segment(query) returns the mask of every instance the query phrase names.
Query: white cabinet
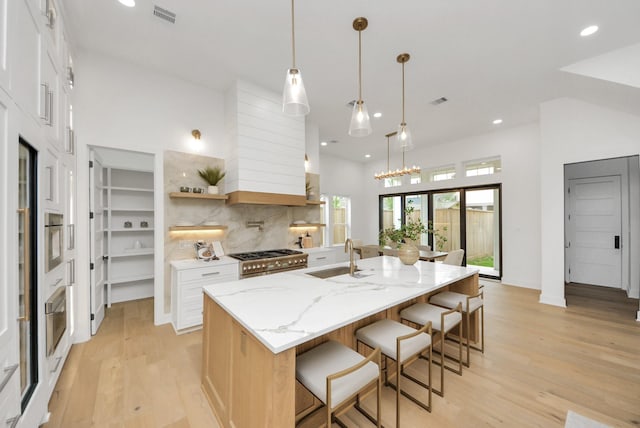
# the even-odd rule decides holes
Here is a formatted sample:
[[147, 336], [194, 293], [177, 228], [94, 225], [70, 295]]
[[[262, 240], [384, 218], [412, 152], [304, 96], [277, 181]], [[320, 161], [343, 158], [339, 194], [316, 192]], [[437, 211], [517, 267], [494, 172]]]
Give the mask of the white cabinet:
[[108, 167], [103, 169], [106, 175], [104, 182], [108, 184], [104, 188], [107, 203], [105, 210], [106, 217], [107, 259], [107, 304], [150, 297], [154, 294], [154, 172]]
[[335, 251], [330, 248], [312, 248], [308, 249], [304, 249], [303, 251], [309, 254], [308, 259], [308, 267], [317, 267], [335, 263]]
[[0, 0], [0, 87], [4, 88], [8, 88], [9, 84], [9, 62], [10, 58], [8, 56], [7, 42], [9, 33], [8, 21], [6, 15], [8, 11], [7, 4], [9, 0]]
[[[12, 17], [8, 22], [13, 26], [10, 32], [14, 37], [10, 45], [10, 67], [11, 72], [10, 94], [21, 109], [35, 120], [39, 120], [41, 108], [41, 104], [45, 98], [45, 88], [41, 86], [40, 71], [42, 41], [39, 22], [40, 18], [40, 8], [34, 9], [30, 6], [35, 2], [24, 0], [10, 0], [9, 5], [9, 12]], [[46, 106], [42, 103], [42, 110]]]
[[62, 212], [61, 199], [61, 186], [60, 173], [61, 165], [58, 153], [48, 146], [44, 151], [42, 159], [41, 180], [40, 192], [42, 204], [45, 209], [58, 212]]
[[41, 83], [40, 118], [45, 128], [45, 133], [49, 140], [60, 150], [62, 149], [60, 134], [60, 109], [61, 105], [60, 88], [60, 80], [57, 68], [56, 58], [52, 56], [52, 52], [45, 49], [42, 60]]
[[203, 286], [228, 281], [239, 280], [238, 261], [227, 257], [222, 257], [220, 261], [205, 262], [194, 260], [171, 261], [172, 271], [171, 293], [172, 311], [172, 324], [176, 332], [183, 332], [187, 329], [201, 325], [203, 321], [202, 313], [203, 309]]
[[8, 427], [13, 426], [14, 421], [21, 416], [19, 386], [20, 373], [19, 364], [8, 357], [8, 348], [0, 352], [0, 421], [4, 424], [5, 421]]

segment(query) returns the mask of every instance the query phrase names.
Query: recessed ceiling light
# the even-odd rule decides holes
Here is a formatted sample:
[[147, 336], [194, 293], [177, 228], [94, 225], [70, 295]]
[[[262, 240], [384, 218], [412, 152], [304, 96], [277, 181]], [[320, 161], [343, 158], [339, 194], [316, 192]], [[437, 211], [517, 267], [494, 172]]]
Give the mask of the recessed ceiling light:
[[118, 0], [120, 3], [128, 7], [134, 7], [135, 5], [135, 0]]
[[321, 146], [326, 146], [329, 144], [325, 141], [323, 141], [319, 144], [321, 144]]
[[599, 28], [597, 25], [592, 25], [583, 29], [580, 33], [581, 36], [584, 37], [591, 35], [597, 32]]
[[365, 158], [369, 158], [372, 156], [369, 154], [365, 154]]
[[491, 122], [495, 125], [501, 124], [504, 121], [501, 119], [496, 119]]
[[381, 112], [377, 112], [373, 114], [374, 118], [379, 118], [383, 115], [382, 114]]

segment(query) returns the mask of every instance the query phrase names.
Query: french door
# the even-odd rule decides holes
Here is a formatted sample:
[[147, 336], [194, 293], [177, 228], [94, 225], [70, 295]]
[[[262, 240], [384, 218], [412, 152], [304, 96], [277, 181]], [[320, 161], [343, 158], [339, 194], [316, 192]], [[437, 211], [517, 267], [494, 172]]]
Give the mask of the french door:
[[430, 224], [436, 233], [421, 236], [421, 245], [429, 245], [432, 249], [446, 252], [457, 249], [465, 249], [463, 264], [478, 268], [481, 276], [493, 278], [502, 278], [501, 233], [501, 186], [497, 184], [487, 186], [437, 190], [424, 192], [388, 195], [380, 195], [380, 230], [392, 227], [397, 229], [404, 221], [404, 212], [407, 207], [413, 207], [413, 216], [417, 216], [426, 224]]

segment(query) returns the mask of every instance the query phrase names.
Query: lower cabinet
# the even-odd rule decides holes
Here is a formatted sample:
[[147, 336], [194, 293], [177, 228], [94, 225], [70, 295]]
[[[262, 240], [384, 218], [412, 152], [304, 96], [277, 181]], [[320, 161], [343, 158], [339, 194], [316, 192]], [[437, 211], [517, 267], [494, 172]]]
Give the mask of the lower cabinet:
[[335, 263], [335, 251], [331, 248], [312, 248], [308, 249], [304, 249], [303, 251], [308, 253], [308, 257], [307, 266], [311, 268], [312, 267], [318, 267]]
[[171, 289], [172, 325], [177, 333], [181, 333], [203, 324], [203, 286], [222, 282], [231, 281], [239, 279], [238, 261], [224, 256], [220, 261], [205, 262], [194, 260], [171, 261], [172, 278]]
[[20, 402], [20, 370], [18, 362], [13, 364], [8, 352], [0, 352], [0, 387], [0, 425], [10, 427], [16, 426], [17, 422], [21, 415]]

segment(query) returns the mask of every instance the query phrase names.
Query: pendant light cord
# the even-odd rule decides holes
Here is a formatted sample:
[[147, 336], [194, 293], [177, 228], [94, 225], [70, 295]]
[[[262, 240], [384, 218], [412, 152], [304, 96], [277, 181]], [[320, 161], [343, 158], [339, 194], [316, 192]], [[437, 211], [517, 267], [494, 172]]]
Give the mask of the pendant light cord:
[[359, 97], [358, 101], [362, 102], [362, 62], [361, 57], [362, 59], [361, 48], [361, 30], [359, 30], [358, 33], [358, 38], [359, 44], [358, 42], [359, 47], [358, 51], [359, 53], [359, 57], [358, 61], [359, 61], [358, 67], [359, 73], [358, 77], [359, 85]]
[[390, 155], [390, 151], [389, 136], [387, 136], [387, 144], [388, 148], [387, 159], [387, 171], [390, 171], [390, 160], [389, 162]]
[[405, 121], [405, 64], [403, 61], [402, 66], [402, 122], [403, 126], [406, 122]]
[[292, 47], [293, 67], [291, 68], [295, 69], [296, 67], [296, 60], [295, 39], [295, 28], [294, 7], [294, 0], [291, 0], [291, 18], [292, 26], [291, 30], [292, 38]]

